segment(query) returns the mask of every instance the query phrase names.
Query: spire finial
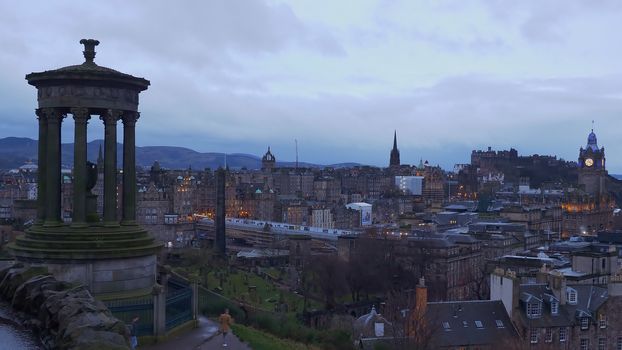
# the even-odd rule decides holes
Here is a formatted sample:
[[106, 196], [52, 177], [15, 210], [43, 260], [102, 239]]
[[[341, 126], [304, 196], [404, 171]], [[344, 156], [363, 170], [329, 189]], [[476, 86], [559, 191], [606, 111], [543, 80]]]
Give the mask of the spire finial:
[[94, 63], [94, 59], [96, 54], [95, 50], [95, 46], [99, 45], [99, 41], [94, 39], [81, 39], [79, 43], [84, 45], [84, 49], [83, 53], [85, 58], [85, 63]]
[[396, 149], [397, 149], [397, 141], [396, 130], [394, 130], [394, 143], [393, 148]]
[[592, 120], [592, 133], [594, 130], [594, 120]]

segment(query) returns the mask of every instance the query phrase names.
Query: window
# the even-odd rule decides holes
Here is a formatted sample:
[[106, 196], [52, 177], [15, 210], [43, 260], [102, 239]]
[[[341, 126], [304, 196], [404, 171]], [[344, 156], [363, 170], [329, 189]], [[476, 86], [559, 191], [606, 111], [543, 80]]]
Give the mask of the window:
[[622, 337], [618, 337], [617, 339], [616, 348], [618, 350], [622, 350]]
[[533, 302], [535, 303], [527, 303], [527, 316], [530, 318], [536, 318], [540, 317], [541, 313], [541, 303], [537, 302]]
[[530, 331], [530, 342], [533, 344], [538, 343], [538, 329], [534, 328], [533, 327]]
[[580, 339], [580, 349], [583, 350], [589, 350], [589, 339]]
[[376, 322], [374, 325], [375, 335], [377, 337], [384, 337], [384, 323], [380, 322]]
[[598, 325], [599, 323], [599, 328], [601, 328], [602, 329], [607, 327], [607, 322], [606, 315], [602, 314], [599, 314]]
[[576, 290], [572, 289], [573, 288], [568, 288], [567, 291], [568, 303], [572, 304], [576, 304], [577, 302], [577, 294]]
[[504, 325], [502, 321], [500, 320], [495, 320], [495, 321], [497, 328], [504, 328]]
[[606, 338], [599, 338], [598, 341], [598, 350], [605, 350], [606, 348]]
[[556, 315], [558, 314], [559, 306], [558, 302], [554, 301], [551, 304], [551, 313], [552, 315]]
[[481, 321], [477, 320], [476, 319], [475, 324], [478, 329], [483, 329], [483, 325]]
[[549, 343], [553, 341], [553, 335], [552, 328], [547, 328], [546, 331], [545, 342]]
[[451, 331], [450, 325], [449, 322], [442, 322], [443, 329], [446, 331]]
[[[563, 327], [559, 329], [559, 341], [561, 342], [565, 342], [567, 338], [567, 329], [564, 327]], [[622, 350], [621, 348], [620, 350]]]
[[589, 319], [586, 317], [582, 317], [581, 320], [581, 329], [584, 330], [588, 329], [589, 327]]

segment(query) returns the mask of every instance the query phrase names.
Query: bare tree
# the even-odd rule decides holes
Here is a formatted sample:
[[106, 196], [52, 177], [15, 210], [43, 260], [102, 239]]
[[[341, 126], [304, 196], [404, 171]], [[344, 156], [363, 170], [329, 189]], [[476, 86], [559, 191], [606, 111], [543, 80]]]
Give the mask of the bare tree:
[[392, 349], [402, 350], [425, 350], [434, 349], [434, 337], [439, 329], [438, 317], [427, 309], [427, 303], [419, 306], [416, 303], [415, 289], [406, 291], [396, 291], [389, 293], [387, 298], [384, 318], [391, 322], [392, 328], [391, 341], [392, 345]]
[[344, 274], [344, 266], [343, 261], [339, 259], [336, 255], [325, 255], [316, 257], [310, 266], [311, 277], [314, 284], [319, 287], [325, 301], [325, 307], [328, 311], [334, 309], [336, 305], [336, 297], [340, 295], [345, 291]]

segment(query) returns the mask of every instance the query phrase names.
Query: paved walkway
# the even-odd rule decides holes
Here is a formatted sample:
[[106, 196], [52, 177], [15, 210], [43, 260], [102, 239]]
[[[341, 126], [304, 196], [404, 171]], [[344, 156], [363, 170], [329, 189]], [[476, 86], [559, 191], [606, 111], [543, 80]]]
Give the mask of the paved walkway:
[[218, 335], [218, 327], [217, 323], [202, 316], [199, 319], [199, 326], [191, 331], [186, 332], [166, 341], [151, 345], [138, 346], [137, 350], [205, 350], [220, 349], [243, 350], [250, 350], [249, 346], [241, 342], [236, 336], [231, 333], [227, 335], [227, 347], [223, 347], [222, 340], [222, 335]]
[[242, 343], [234, 334], [229, 333], [226, 337], [227, 348], [223, 346], [223, 338], [220, 334], [212, 338], [195, 349], [206, 350], [218, 349], [241, 350], [252, 350], [246, 343]]

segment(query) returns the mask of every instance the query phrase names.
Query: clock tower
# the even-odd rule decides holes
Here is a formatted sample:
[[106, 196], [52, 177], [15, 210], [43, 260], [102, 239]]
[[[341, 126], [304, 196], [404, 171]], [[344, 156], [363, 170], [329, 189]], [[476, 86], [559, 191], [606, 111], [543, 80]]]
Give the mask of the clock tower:
[[605, 166], [605, 147], [599, 148], [597, 144], [597, 138], [592, 128], [591, 132], [588, 136], [587, 144], [585, 148], [581, 147], [579, 153], [578, 164], [578, 181], [579, 185], [583, 185], [587, 193], [596, 197], [597, 198], [606, 193], [606, 184], [607, 172]]

